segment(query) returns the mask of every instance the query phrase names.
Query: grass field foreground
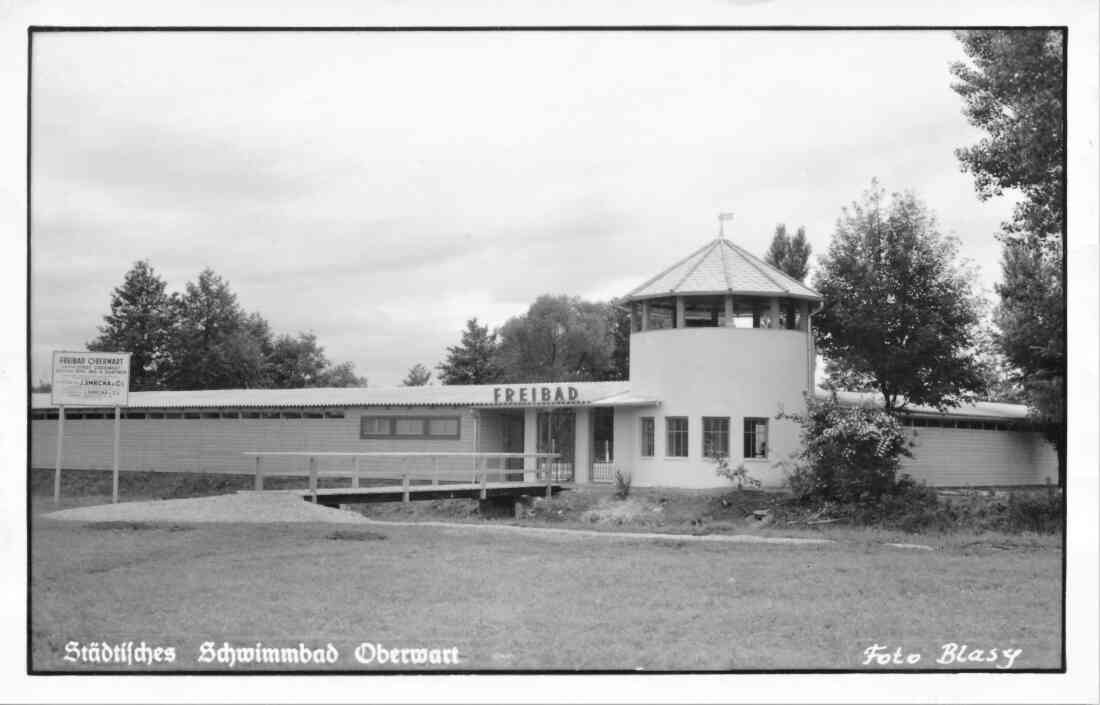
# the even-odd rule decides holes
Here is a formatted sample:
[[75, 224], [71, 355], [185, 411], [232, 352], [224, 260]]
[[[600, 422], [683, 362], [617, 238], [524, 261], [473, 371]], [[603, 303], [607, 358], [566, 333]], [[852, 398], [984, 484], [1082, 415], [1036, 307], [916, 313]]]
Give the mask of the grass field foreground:
[[[982, 540], [946, 542], [935, 551], [905, 551], [840, 533], [838, 543], [815, 546], [705, 544], [669, 539], [572, 538], [419, 526], [253, 525], [85, 525], [35, 518], [32, 534], [32, 660], [36, 670], [110, 669], [111, 666], [65, 662], [66, 643], [145, 641], [175, 647], [178, 659], [167, 670], [230, 670], [227, 664], [198, 662], [202, 644], [335, 647], [340, 659], [323, 667], [368, 671], [395, 667], [358, 663], [352, 654], [364, 642], [391, 647], [458, 648], [458, 666], [420, 666], [452, 670], [571, 669], [650, 670], [872, 669], [884, 666], [863, 663], [866, 649], [875, 644], [922, 655], [921, 662], [889, 668], [990, 668], [993, 663], [935, 663], [946, 643], [966, 644], [969, 649], [1020, 649], [1013, 668], [1060, 667], [1061, 545], [1050, 537], [1007, 544]], [[266, 667], [237, 663], [233, 671]]]

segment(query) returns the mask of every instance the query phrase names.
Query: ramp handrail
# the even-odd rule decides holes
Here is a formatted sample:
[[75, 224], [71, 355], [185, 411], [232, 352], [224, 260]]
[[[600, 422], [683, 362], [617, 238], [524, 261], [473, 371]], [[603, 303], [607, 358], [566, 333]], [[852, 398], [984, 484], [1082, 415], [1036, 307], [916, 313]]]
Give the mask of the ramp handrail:
[[[438, 470], [439, 457], [468, 457], [474, 460], [474, 482], [481, 485], [482, 498], [486, 496], [487, 471], [479, 462], [485, 458], [534, 458], [536, 477], [545, 473], [547, 497], [551, 496], [553, 479], [549, 461], [560, 457], [560, 453], [491, 452], [456, 451], [452, 452], [418, 451], [400, 452], [392, 451], [244, 451], [242, 455], [256, 458], [254, 489], [258, 491], [263, 491], [263, 477], [262, 458], [275, 456], [304, 457], [309, 458], [309, 489], [315, 502], [318, 476], [317, 457], [349, 457], [354, 459], [354, 465], [350, 472], [330, 471], [322, 473], [329, 476], [351, 476], [353, 489], [359, 489], [361, 477], [371, 474], [368, 468], [364, 473], [359, 461], [361, 457], [429, 457], [433, 459], [431, 472], [422, 472], [403, 470], [400, 474], [403, 491], [404, 501], [408, 501], [410, 479], [431, 479], [433, 484], [437, 484], [441, 476], [469, 476], [465, 470]], [[390, 470], [374, 476], [395, 476]], [[540, 461], [546, 461], [544, 471], [539, 470]]]

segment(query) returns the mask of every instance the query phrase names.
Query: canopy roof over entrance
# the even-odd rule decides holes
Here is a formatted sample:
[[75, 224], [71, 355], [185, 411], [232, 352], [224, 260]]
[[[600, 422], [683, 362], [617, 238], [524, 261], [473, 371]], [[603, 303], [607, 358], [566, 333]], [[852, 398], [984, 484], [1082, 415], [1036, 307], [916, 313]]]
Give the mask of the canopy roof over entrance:
[[689, 295], [714, 295], [735, 294], [747, 296], [798, 298], [817, 302], [821, 300], [820, 294], [768, 264], [725, 238], [716, 238], [627, 294], [624, 299], [632, 301], [659, 297]]

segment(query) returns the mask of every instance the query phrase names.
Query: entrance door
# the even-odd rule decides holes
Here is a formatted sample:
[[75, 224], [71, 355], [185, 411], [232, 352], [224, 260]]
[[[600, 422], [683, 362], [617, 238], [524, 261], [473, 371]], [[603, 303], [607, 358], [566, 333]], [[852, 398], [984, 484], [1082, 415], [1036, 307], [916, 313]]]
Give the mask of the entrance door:
[[537, 453], [556, 453], [560, 456], [549, 464], [553, 482], [571, 482], [574, 474], [575, 424], [575, 413], [571, 410], [557, 410], [549, 412], [539, 412], [537, 416]]
[[614, 409], [610, 407], [592, 409], [592, 431], [593, 435], [592, 458], [592, 482], [614, 482]]

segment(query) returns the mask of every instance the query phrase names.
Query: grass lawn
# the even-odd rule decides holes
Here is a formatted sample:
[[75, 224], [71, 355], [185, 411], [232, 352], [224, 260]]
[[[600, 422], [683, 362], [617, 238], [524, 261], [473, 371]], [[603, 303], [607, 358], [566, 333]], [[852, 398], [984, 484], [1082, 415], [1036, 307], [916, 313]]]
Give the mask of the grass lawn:
[[[341, 660], [330, 668], [372, 670], [394, 667], [357, 664], [352, 651], [363, 641], [390, 647], [458, 647], [459, 670], [561, 669], [668, 670], [817, 669], [876, 668], [862, 665], [863, 651], [875, 643], [924, 655], [917, 667], [934, 669], [943, 643], [958, 642], [975, 649], [1021, 649], [1014, 668], [1060, 667], [1061, 541], [1055, 537], [939, 540], [936, 551], [908, 551], [882, 546], [873, 533], [836, 532], [837, 544], [811, 546], [695, 543], [675, 539], [635, 540], [528, 535], [419, 526], [253, 525], [90, 525], [35, 518], [31, 534], [32, 660], [39, 671], [119, 668], [64, 662], [66, 642], [140, 642], [175, 647], [178, 659], [168, 669], [217, 670], [226, 667], [196, 661], [202, 642], [285, 647], [335, 645]], [[53, 506], [37, 501], [34, 515]]]

